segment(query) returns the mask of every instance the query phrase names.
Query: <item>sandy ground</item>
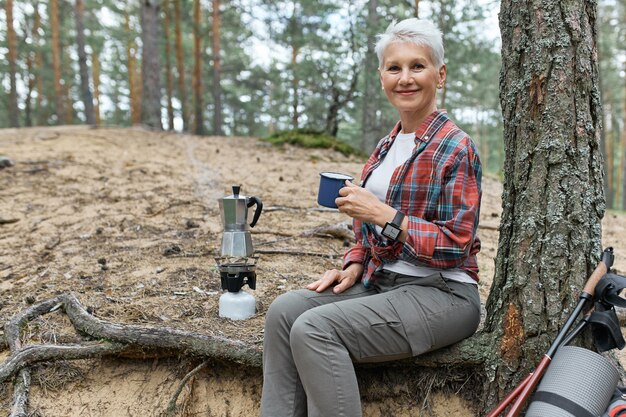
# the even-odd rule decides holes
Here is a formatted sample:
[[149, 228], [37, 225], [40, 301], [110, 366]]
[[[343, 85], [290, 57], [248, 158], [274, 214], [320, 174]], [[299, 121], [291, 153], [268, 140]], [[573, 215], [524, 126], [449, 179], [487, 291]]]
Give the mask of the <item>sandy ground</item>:
[[[315, 201], [320, 171], [340, 171], [358, 177], [364, 160], [331, 152], [290, 147], [275, 148], [251, 138], [200, 137], [150, 132], [139, 129], [91, 129], [80, 126], [0, 130], [0, 154], [10, 157], [15, 165], [0, 171], [0, 320], [5, 321], [28, 305], [71, 290], [93, 314], [106, 321], [163, 326], [239, 339], [251, 344], [261, 344], [265, 310], [276, 295], [312, 281], [326, 269], [339, 266], [345, 243], [340, 239], [304, 234], [319, 227], [349, 220], [339, 212], [319, 210]], [[31, 396], [31, 409], [41, 416], [157, 416], [163, 411], [183, 376], [196, 365], [176, 360], [144, 361], [101, 359], [37, 367]], [[234, 321], [218, 318], [219, 276], [214, 257], [219, 249], [222, 229], [217, 199], [231, 193], [231, 185], [241, 184], [243, 194], [261, 197], [265, 208], [253, 233], [254, 245], [259, 252], [257, 289], [258, 313], [248, 321]], [[182, 395], [186, 415], [255, 416], [260, 392], [259, 376], [213, 365], [198, 374]], [[484, 190], [480, 234], [484, 246], [479, 256], [481, 297], [486, 300], [493, 274], [501, 207], [501, 183], [487, 176], [483, 183]], [[54, 313], [32, 322], [25, 330], [25, 341], [52, 342], [71, 338], [73, 333], [62, 316]], [[419, 416], [423, 404], [412, 404], [400, 398], [365, 404], [365, 416]], [[626, 215], [615, 213], [606, 214], [604, 244], [616, 246], [618, 271], [626, 272], [623, 240]], [[473, 416], [461, 399], [434, 394], [430, 404], [434, 415]], [[10, 402], [11, 386], [0, 386], [0, 411], [6, 411]], [[0, 352], [3, 361], [9, 352]]]

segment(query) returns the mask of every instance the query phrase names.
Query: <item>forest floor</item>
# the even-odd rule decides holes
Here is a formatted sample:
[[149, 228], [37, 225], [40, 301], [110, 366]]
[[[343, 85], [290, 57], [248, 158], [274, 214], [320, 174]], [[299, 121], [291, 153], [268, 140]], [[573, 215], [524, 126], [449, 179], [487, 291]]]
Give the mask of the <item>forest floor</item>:
[[[328, 269], [339, 267], [346, 240], [313, 232], [349, 219], [336, 211], [322, 210], [315, 204], [320, 171], [342, 172], [358, 177], [364, 160], [327, 150], [312, 150], [286, 146], [277, 148], [252, 138], [203, 137], [129, 129], [92, 129], [82, 126], [57, 127], [0, 130], [0, 154], [12, 159], [14, 166], [0, 170], [0, 319], [2, 323], [32, 304], [71, 290], [90, 313], [107, 322], [160, 326], [240, 340], [256, 347], [262, 343], [264, 315], [271, 301], [282, 292], [302, 287]], [[143, 361], [107, 358], [39, 365], [33, 371], [30, 408], [41, 416], [156, 416], [163, 411], [181, 379], [195, 364], [173, 359]], [[214, 258], [219, 250], [222, 228], [217, 199], [231, 193], [231, 185], [242, 185], [242, 194], [259, 196], [265, 208], [253, 232], [253, 243], [259, 257], [257, 269], [257, 314], [247, 321], [232, 321], [218, 317], [218, 300], [221, 293], [219, 275]], [[242, 372], [221, 372], [217, 367], [199, 374], [184, 395], [187, 415], [256, 416], [261, 383]], [[486, 301], [493, 276], [501, 208], [502, 185], [494, 178], [484, 177], [480, 232], [483, 247], [479, 255], [481, 300]], [[73, 339], [75, 331], [61, 313], [51, 313], [27, 325], [23, 341], [47, 343]], [[616, 270], [626, 273], [626, 214], [608, 212], [603, 223], [603, 245], [616, 247]], [[397, 416], [419, 416], [418, 408], [391, 399], [365, 404], [366, 417], [386, 416], [391, 408]], [[433, 394], [430, 404], [433, 415], [472, 416], [462, 399]], [[0, 385], [0, 412], [6, 413], [11, 401], [11, 385]], [[8, 347], [0, 347], [0, 363], [9, 356]]]

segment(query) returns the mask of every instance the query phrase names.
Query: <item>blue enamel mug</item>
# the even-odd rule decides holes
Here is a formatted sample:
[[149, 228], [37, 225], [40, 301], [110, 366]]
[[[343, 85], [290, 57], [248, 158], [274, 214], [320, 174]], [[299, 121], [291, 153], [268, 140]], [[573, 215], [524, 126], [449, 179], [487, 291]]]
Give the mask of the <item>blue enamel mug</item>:
[[329, 172], [322, 172], [320, 175], [320, 180], [317, 203], [320, 205], [331, 208], [338, 208], [334, 200], [339, 197], [339, 190], [345, 186], [345, 181], [347, 180], [352, 181], [354, 178], [348, 175], [339, 173]]

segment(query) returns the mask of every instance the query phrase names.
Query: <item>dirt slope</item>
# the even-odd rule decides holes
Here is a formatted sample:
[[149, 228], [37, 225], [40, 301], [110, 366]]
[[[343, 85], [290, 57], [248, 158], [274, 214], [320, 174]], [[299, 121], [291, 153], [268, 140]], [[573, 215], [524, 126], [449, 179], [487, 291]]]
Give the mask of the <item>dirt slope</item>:
[[[93, 315], [111, 322], [158, 325], [239, 339], [250, 344], [261, 344], [264, 314], [271, 300], [284, 291], [303, 286], [327, 269], [339, 266], [344, 247], [343, 240], [302, 234], [318, 227], [348, 220], [338, 212], [319, 210], [315, 199], [320, 171], [339, 171], [358, 177], [364, 161], [331, 152], [288, 147], [277, 149], [250, 138], [200, 137], [150, 132], [139, 129], [91, 129], [80, 126], [0, 130], [0, 154], [10, 157], [15, 165], [0, 171], [0, 318], [3, 322], [30, 304], [72, 290]], [[31, 395], [31, 408], [44, 416], [154, 416], [164, 410], [182, 376], [194, 365], [171, 360], [149, 362], [105, 359], [39, 367]], [[253, 232], [253, 243], [260, 253], [257, 284], [258, 314], [250, 320], [236, 322], [219, 318], [216, 310], [221, 288], [214, 258], [220, 246], [221, 230], [217, 198], [231, 193], [230, 185], [241, 184], [243, 194], [259, 196], [266, 207]], [[255, 378], [242, 371], [213, 368], [198, 375], [191, 391], [184, 391], [189, 415], [255, 416], [260, 386]], [[497, 246], [501, 185], [493, 178], [485, 178], [480, 235], [484, 246], [479, 258], [483, 302], [488, 293]], [[28, 326], [24, 336], [38, 342], [71, 340], [75, 334], [61, 315], [50, 314]], [[609, 213], [605, 221], [605, 243], [617, 247], [617, 269], [625, 273], [624, 214]], [[391, 406], [399, 415], [418, 416], [421, 404], [371, 402], [366, 407], [367, 416], [383, 416]], [[455, 398], [442, 415], [470, 416], [467, 405]], [[11, 389], [8, 385], [0, 387], [0, 410], [7, 411]], [[451, 400], [436, 395], [431, 404], [437, 415], [440, 405]], [[2, 361], [8, 353], [5, 349], [0, 355]]]

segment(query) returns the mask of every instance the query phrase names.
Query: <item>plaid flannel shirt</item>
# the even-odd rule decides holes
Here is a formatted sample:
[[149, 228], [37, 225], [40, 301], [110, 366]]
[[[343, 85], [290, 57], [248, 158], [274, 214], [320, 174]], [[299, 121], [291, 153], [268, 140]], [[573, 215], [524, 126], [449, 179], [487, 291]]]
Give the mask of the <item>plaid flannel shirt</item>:
[[[394, 170], [387, 193], [385, 203], [403, 212], [408, 218], [408, 236], [405, 243], [399, 241], [391, 242], [377, 233], [373, 224], [364, 223], [356, 219], [352, 220], [357, 243], [345, 252], [343, 263], [344, 269], [352, 263], [358, 262], [365, 266], [362, 280], [367, 287], [372, 281], [372, 273], [382, 265], [399, 259], [416, 265], [443, 269], [460, 268], [478, 282], [478, 268], [476, 255], [480, 249], [480, 241], [477, 235], [481, 197], [481, 185], [482, 167], [473, 141], [449, 119], [445, 110], [437, 110], [427, 117], [415, 133], [415, 147], [413, 153], [405, 163]], [[361, 187], [365, 184], [372, 171], [378, 167], [389, 150], [401, 128], [399, 121], [390, 134], [381, 140], [363, 168], [361, 176]]]

